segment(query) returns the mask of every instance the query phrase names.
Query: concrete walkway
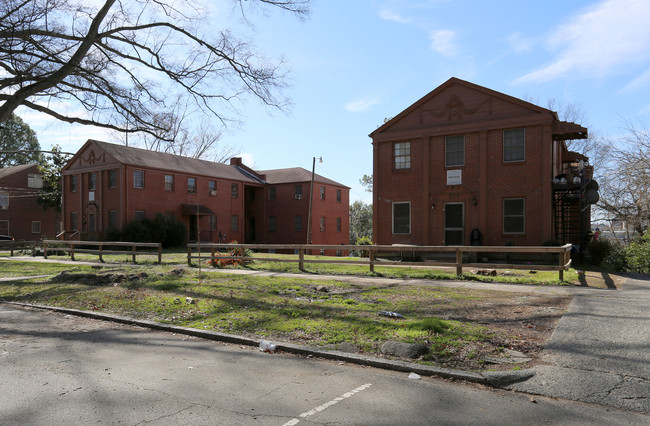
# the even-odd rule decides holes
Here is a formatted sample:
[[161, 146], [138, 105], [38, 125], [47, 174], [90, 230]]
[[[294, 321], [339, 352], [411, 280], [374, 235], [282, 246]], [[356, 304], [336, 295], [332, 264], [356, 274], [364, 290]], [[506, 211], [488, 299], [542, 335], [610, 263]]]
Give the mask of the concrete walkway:
[[650, 413], [650, 279], [629, 279], [624, 282], [620, 290], [577, 295], [566, 313], [559, 322], [550, 340], [542, 353], [543, 359], [549, 365], [540, 365], [522, 374], [535, 373], [528, 380], [503, 386], [508, 389], [529, 393], [611, 406], [628, 410]]

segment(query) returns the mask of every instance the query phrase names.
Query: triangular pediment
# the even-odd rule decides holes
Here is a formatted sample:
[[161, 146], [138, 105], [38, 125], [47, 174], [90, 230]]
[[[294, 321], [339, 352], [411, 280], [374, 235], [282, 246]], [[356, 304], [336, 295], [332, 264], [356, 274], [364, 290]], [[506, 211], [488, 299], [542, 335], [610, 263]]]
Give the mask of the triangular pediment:
[[429, 93], [372, 133], [371, 137], [378, 134], [430, 128], [442, 128], [450, 126], [459, 127], [476, 123], [504, 120], [532, 116], [547, 115], [551, 120], [554, 115], [552, 111], [533, 104], [469, 82], [455, 78], [451, 79]]
[[109, 166], [121, 163], [92, 140], [88, 140], [82, 147], [68, 162], [64, 167], [62, 171], [91, 168], [101, 168], [104, 166]]

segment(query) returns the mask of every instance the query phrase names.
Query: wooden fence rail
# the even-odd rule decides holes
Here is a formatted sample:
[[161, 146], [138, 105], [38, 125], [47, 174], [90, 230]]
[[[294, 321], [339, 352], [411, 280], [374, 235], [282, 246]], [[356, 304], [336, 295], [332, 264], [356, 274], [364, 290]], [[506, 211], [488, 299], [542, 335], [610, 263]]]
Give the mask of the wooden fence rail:
[[[158, 264], [162, 264], [162, 243], [117, 242], [83, 241], [73, 240], [42, 240], [43, 246], [44, 258], [48, 258], [48, 251], [64, 251], [70, 254], [73, 261], [75, 253], [89, 253], [98, 255], [100, 262], [103, 262], [103, 255], [114, 254], [124, 254], [131, 255], [133, 263], [136, 263], [136, 255], [158, 255]], [[153, 248], [158, 251], [138, 251], [138, 248]], [[116, 247], [130, 247], [130, 250], [117, 250]]]
[[[299, 270], [304, 270], [304, 263], [320, 263], [362, 265], [369, 265], [370, 271], [374, 272], [375, 266], [391, 265], [429, 267], [455, 267], [457, 276], [462, 275], [463, 268], [471, 267], [478, 268], [498, 268], [558, 271], [560, 280], [564, 280], [564, 271], [568, 270], [571, 264], [571, 244], [553, 247], [547, 246], [403, 246], [381, 245], [296, 245], [274, 244], [237, 244], [193, 243], [187, 245], [188, 253], [188, 265], [192, 265], [192, 259], [215, 261], [222, 259], [229, 259], [270, 261], [270, 258], [254, 257], [218, 253], [219, 249], [236, 251], [240, 249], [262, 250], [267, 251], [292, 251], [297, 254], [299, 258], [272, 258], [273, 262], [298, 262]], [[558, 259], [555, 264], [531, 263], [522, 264], [510, 263], [492, 263], [464, 262], [465, 254], [472, 253], [483, 256], [489, 253], [508, 256], [522, 254], [557, 255]], [[306, 259], [305, 254], [315, 250], [329, 250], [356, 251], [364, 253], [368, 257], [357, 260], [342, 259]], [[450, 254], [455, 255], [453, 261], [421, 261], [417, 262], [403, 261], [392, 261], [378, 258], [377, 253], [385, 253], [389, 256], [404, 255], [415, 257], [415, 254]], [[210, 255], [200, 255], [203, 250], [210, 250]]]
[[10, 256], [13, 256], [15, 250], [32, 250], [32, 255], [33, 257], [35, 254], [36, 241], [10, 241], [4, 240], [6, 241], [0, 241], [0, 250], [10, 250]]

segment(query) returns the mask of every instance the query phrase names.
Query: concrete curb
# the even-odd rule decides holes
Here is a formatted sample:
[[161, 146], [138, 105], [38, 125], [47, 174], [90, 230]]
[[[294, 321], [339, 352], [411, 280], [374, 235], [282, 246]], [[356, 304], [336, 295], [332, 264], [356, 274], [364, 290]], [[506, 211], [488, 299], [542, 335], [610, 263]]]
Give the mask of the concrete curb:
[[[520, 374], [526, 370], [505, 373], [504, 377], [499, 378], [498, 372], [492, 372], [488, 375], [484, 374], [417, 364], [403, 361], [383, 359], [359, 354], [353, 354], [344, 352], [321, 350], [310, 347], [286, 343], [276, 343], [276, 350], [299, 355], [316, 357], [389, 370], [404, 372], [412, 372], [425, 376], [434, 376], [490, 385], [494, 383], [510, 384], [532, 377], [532, 375], [524, 378], [525, 374]], [[258, 347], [261, 340], [236, 335], [169, 325], [147, 320], [139, 320], [123, 316], [65, 308], [16, 302], [0, 301], [5, 304], [46, 310], [100, 320], [138, 326], [155, 330], [177, 333], [222, 342]], [[515, 376], [522, 379], [517, 380]], [[505, 376], [511, 377], [508, 380]]]

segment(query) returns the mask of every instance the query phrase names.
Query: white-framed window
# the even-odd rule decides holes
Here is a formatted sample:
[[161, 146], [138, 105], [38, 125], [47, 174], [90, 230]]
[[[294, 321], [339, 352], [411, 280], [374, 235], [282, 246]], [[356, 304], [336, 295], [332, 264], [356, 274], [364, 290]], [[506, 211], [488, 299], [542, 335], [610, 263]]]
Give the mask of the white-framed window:
[[9, 193], [5, 192], [0, 192], [0, 210], [8, 210], [9, 208]]
[[326, 220], [325, 216], [321, 216], [320, 219], [320, 231], [323, 232], [326, 230], [325, 226]]
[[209, 195], [212, 196], [216, 196], [217, 194], [217, 185], [216, 181], [212, 180], [211, 179], [208, 183]]
[[503, 232], [507, 234], [521, 234], [525, 232], [525, 198], [512, 198], [503, 200]]
[[175, 182], [174, 175], [165, 175], [164, 178], [164, 183], [165, 191], [168, 192], [174, 192], [175, 189], [174, 180]]
[[144, 171], [139, 170], [135, 170], [133, 175], [134, 183], [134, 188], [144, 189]]
[[326, 188], [324, 187], [320, 187], [320, 198], [321, 200], [325, 200], [326, 190]]
[[337, 217], [336, 220], [336, 230], [337, 232], [341, 232], [342, 226], [342, 219], [339, 217]]
[[393, 144], [393, 150], [394, 168], [395, 170], [406, 169], [410, 169], [411, 165], [411, 161], [410, 142], [400, 142]]
[[277, 194], [277, 192], [276, 187], [270, 187], [269, 190], [269, 201], [271, 201], [276, 200]]
[[196, 193], [197, 191], [197, 187], [196, 178], [188, 178], [187, 181], [188, 189], [188, 193]]
[[508, 162], [525, 161], [525, 128], [518, 129], [504, 130], [503, 135], [503, 156], [504, 162]]
[[43, 183], [42, 176], [41, 174], [35, 174], [32, 173], [28, 174], [28, 188], [35, 188], [39, 189], [43, 187]]
[[342, 200], [342, 193], [341, 189], [337, 189], [336, 192], [336, 199], [339, 204]]
[[393, 234], [411, 234], [411, 202], [396, 202], [392, 204], [392, 230]]
[[465, 138], [462, 134], [458, 136], [447, 136], [445, 139], [445, 167], [464, 166], [465, 146]]
[[238, 187], [239, 189], [238, 184], [234, 183], [232, 183], [231, 186], [231, 198], [238, 198], [238, 191], [239, 193]]

